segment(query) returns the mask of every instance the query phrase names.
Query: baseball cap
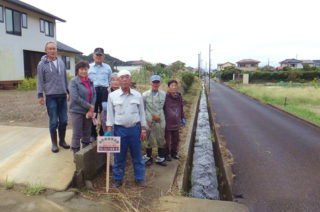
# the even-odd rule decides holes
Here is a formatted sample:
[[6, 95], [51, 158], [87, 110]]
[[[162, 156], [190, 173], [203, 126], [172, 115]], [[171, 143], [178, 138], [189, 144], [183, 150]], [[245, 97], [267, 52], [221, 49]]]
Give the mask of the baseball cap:
[[120, 77], [124, 75], [128, 75], [131, 76], [131, 73], [127, 70], [120, 70], [122, 71], [118, 72], [118, 77]]
[[104, 49], [99, 47], [94, 49], [94, 54], [104, 54]]
[[161, 83], [161, 77], [158, 75], [153, 75], [152, 77], [151, 75], [150, 82], [156, 81], [160, 81]]

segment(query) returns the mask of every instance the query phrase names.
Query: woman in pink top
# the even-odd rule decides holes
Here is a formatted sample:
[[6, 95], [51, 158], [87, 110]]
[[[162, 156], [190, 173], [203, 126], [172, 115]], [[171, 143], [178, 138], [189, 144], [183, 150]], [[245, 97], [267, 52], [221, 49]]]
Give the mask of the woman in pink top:
[[72, 144], [71, 146], [74, 153], [80, 150], [80, 139], [82, 144], [82, 148], [86, 147], [90, 142], [90, 136], [91, 130], [92, 118], [94, 118], [94, 108], [96, 97], [96, 95], [93, 83], [88, 77], [88, 72], [89, 66], [88, 62], [84, 61], [80, 61], [76, 66], [76, 76], [71, 80], [69, 85], [70, 97], [70, 102], [69, 111], [71, 116], [71, 120], [73, 131], [72, 140]]

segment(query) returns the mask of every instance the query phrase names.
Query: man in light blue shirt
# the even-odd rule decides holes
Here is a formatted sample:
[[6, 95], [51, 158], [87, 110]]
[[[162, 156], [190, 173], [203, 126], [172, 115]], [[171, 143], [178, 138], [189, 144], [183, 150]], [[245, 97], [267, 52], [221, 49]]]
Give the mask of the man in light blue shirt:
[[[110, 83], [110, 79], [111, 77], [112, 71], [111, 67], [107, 64], [103, 63], [104, 57], [104, 52], [103, 48], [95, 48], [93, 56], [94, 62], [90, 64], [90, 67], [88, 73], [88, 77], [93, 81], [96, 92], [95, 113], [101, 113], [102, 110], [106, 111], [107, 109], [107, 105], [108, 93], [107, 89]], [[91, 132], [91, 137], [90, 141], [93, 142], [92, 141], [96, 140], [97, 134], [96, 126], [92, 125]], [[102, 127], [100, 127], [99, 131], [99, 135], [103, 137], [104, 133]]]

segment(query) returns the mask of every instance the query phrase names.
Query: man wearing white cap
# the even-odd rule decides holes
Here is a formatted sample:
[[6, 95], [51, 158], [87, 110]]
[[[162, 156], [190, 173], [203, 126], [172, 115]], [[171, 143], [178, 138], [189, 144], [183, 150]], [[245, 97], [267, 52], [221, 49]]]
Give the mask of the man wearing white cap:
[[121, 142], [120, 153], [115, 154], [113, 170], [113, 177], [115, 181], [113, 185], [114, 187], [118, 187], [122, 185], [125, 171], [127, 151], [129, 147], [134, 167], [134, 176], [137, 184], [141, 186], [146, 186], [145, 177], [145, 164], [142, 155], [142, 147], [141, 143], [146, 137], [146, 121], [143, 100], [141, 94], [137, 91], [130, 88], [131, 82], [131, 74], [128, 70], [123, 70], [118, 73], [120, 87], [121, 88], [109, 94], [107, 106], [107, 131], [104, 136], [112, 136], [112, 129], [114, 126], [114, 136], [121, 136]]
[[165, 118], [163, 109], [165, 101], [166, 95], [164, 91], [158, 90], [161, 82], [161, 77], [158, 75], [152, 75], [150, 81], [151, 89], [143, 93], [143, 97], [145, 105], [147, 126], [147, 138], [146, 155], [143, 156], [146, 165], [151, 165], [153, 161], [152, 154], [152, 148], [155, 141], [157, 142], [158, 150], [158, 155], [156, 159], [156, 164], [164, 166], [168, 165], [164, 162], [166, 161], [165, 157], [166, 151], [165, 147], [166, 143], [164, 138], [165, 130]]

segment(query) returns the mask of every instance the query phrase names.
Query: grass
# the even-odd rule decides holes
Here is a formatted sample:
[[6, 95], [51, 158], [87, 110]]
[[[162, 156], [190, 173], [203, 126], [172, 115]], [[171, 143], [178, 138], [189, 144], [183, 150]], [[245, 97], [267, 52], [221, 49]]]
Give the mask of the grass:
[[286, 87], [272, 86], [270, 87], [262, 85], [251, 85], [245, 86], [241, 85], [234, 88], [242, 93], [243, 93], [258, 99], [264, 103], [268, 103], [280, 107], [285, 110], [315, 123], [320, 124], [320, 114], [310, 110], [310, 107], [320, 108], [320, 88], [315, 86], [291, 87]]
[[24, 194], [29, 195], [37, 195], [45, 191], [45, 187], [39, 184], [28, 184], [28, 185], [23, 191]]
[[8, 177], [7, 176], [4, 184], [4, 185], [6, 189], [12, 189], [14, 187], [15, 183], [15, 181], [8, 181]]

